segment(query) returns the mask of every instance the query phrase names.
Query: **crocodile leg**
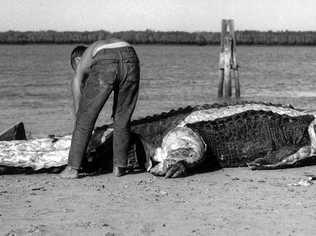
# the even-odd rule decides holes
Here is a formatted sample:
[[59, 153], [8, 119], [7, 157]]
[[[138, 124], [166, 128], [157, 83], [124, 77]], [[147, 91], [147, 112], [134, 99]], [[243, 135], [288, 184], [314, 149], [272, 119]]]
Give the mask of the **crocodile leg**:
[[301, 148], [296, 152], [284, 158], [278, 162], [277, 163], [269, 164], [264, 163], [264, 158], [261, 158], [254, 161], [255, 162], [248, 163], [248, 165], [252, 170], [277, 169], [285, 168], [294, 167], [300, 166], [302, 162], [311, 164], [315, 162], [315, 157], [312, 152], [312, 147], [310, 146], [305, 146]]

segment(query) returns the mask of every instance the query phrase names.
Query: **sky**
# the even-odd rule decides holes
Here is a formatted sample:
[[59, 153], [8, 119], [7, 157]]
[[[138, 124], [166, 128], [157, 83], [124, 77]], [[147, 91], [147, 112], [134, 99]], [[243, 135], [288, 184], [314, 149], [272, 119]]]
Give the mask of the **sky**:
[[270, 30], [287, 30], [316, 31], [316, 0], [0, 0], [1, 5], [0, 12], [1, 20], [0, 31], [15, 30], [23, 31], [32, 30], [48, 30], [67, 31], [71, 30], [80, 31], [106, 30], [112, 32], [130, 30], [144, 30], [149, 29], [153, 30], [168, 31], [176, 30], [192, 32], [197, 31], [221, 31], [221, 19], [234, 19], [236, 30], [259, 30], [263, 31]]

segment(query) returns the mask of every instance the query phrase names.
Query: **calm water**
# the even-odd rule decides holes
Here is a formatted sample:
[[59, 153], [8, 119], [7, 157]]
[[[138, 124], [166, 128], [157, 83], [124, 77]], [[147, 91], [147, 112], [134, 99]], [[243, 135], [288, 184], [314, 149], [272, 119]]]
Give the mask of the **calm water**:
[[[74, 45], [28, 45], [24, 46], [6, 45], [0, 45], [0, 131], [18, 121], [24, 121], [27, 129], [35, 136], [43, 136], [49, 134], [63, 134], [70, 133], [73, 125], [72, 104], [70, 85], [72, 74], [69, 64], [69, 55]], [[135, 118], [167, 110], [181, 106], [216, 102], [216, 98], [218, 79], [218, 62], [219, 46], [200, 47], [196, 46], [135, 46], [141, 61], [141, 87], [139, 101], [133, 118]], [[240, 69], [241, 94], [244, 99], [289, 103], [302, 108], [314, 111], [316, 110], [316, 47], [246, 47], [242, 46], [237, 48], [238, 58]], [[110, 121], [111, 102], [105, 106], [97, 124]]]

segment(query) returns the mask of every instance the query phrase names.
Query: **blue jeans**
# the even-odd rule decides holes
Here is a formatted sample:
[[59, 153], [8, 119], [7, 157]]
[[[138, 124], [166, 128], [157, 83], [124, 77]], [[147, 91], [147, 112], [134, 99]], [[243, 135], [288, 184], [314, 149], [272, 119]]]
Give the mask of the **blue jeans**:
[[102, 50], [96, 54], [94, 58], [95, 62], [91, 65], [89, 73], [82, 91], [82, 95], [76, 117], [75, 127], [73, 133], [71, 146], [69, 154], [68, 165], [76, 169], [80, 168], [91, 134], [98, 116], [101, 110], [113, 90], [114, 92], [114, 98], [112, 116], [114, 120], [113, 147], [113, 165], [120, 167], [127, 167], [127, 155], [130, 142], [130, 123], [131, 117], [134, 111], [138, 96], [140, 75], [139, 60], [133, 47], [121, 47], [123, 48], [106, 49]]

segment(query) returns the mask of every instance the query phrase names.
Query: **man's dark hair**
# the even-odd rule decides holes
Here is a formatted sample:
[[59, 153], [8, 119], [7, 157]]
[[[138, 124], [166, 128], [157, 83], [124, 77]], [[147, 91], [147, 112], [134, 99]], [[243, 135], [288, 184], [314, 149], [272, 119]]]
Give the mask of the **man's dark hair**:
[[71, 65], [71, 66], [75, 71], [76, 66], [75, 68], [75, 58], [77, 57], [81, 57], [84, 52], [87, 48], [87, 46], [81, 45], [77, 46], [76, 46], [71, 53], [70, 61]]

